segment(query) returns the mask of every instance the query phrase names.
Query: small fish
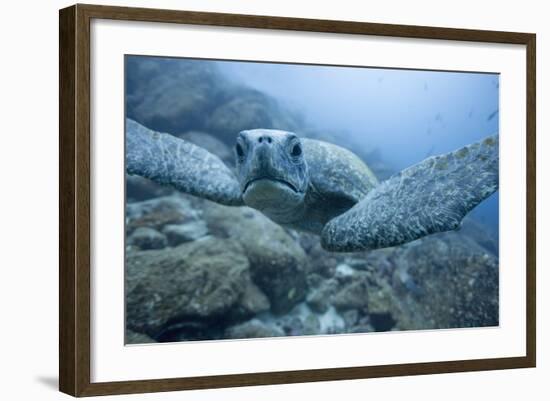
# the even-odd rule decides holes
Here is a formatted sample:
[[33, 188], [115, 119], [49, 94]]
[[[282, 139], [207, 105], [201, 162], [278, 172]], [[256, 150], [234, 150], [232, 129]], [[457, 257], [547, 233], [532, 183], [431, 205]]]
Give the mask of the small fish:
[[496, 109], [496, 110], [489, 114], [487, 118], [487, 121], [489, 121], [493, 119], [499, 112], [499, 109]]
[[424, 86], [424, 91], [428, 91], [428, 85], [425, 81]]
[[443, 120], [442, 115], [442, 114], [438, 112], [435, 116], [435, 121], [437, 121], [441, 122]]
[[468, 118], [472, 118], [474, 111], [473, 113], [473, 109], [471, 109], [468, 114]]

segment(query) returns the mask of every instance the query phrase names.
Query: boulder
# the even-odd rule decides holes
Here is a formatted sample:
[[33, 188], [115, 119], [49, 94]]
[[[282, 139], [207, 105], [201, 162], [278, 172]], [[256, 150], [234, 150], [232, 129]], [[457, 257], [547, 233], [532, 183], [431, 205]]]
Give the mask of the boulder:
[[181, 224], [168, 224], [163, 227], [162, 232], [165, 235], [170, 246], [176, 246], [185, 242], [193, 241], [208, 235], [208, 229], [204, 221], [200, 220], [196, 220]]
[[235, 308], [231, 313], [234, 316], [238, 318], [251, 316], [263, 312], [270, 310], [270, 302], [266, 295], [251, 281], [247, 281], [241, 297]]
[[146, 335], [141, 333], [137, 333], [131, 330], [126, 330], [125, 335], [125, 344], [129, 345], [134, 344], [142, 344], [155, 343], [156, 341], [150, 337]]
[[299, 243], [281, 227], [256, 210], [245, 207], [226, 207], [209, 202], [203, 210], [203, 217], [207, 223], [210, 232], [217, 237], [231, 238], [240, 243], [250, 263], [250, 269], [252, 280], [267, 296], [271, 304], [271, 310], [278, 315], [288, 312], [295, 305], [304, 299], [307, 291], [306, 273], [307, 269], [307, 258]]
[[165, 225], [179, 225], [200, 220], [200, 214], [186, 197], [180, 194], [174, 194], [174, 195], [151, 199], [139, 202], [129, 203], [126, 204], [126, 228], [127, 232], [131, 232], [139, 227], [148, 227], [161, 231]]
[[[214, 110], [209, 119], [206, 127], [209, 132], [217, 133], [220, 136], [227, 137], [227, 133], [232, 133], [236, 134], [240, 131], [255, 128], [277, 129], [293, 131], [297, 131], [299, 118], [297, 116], [282, 108], [277, 101], [261, 92], [250, 89], [244, 88], [232, 94], [228, 101], [221, 104]], [[232, 143], [234, 137], [232, 136], [229, 143]]]
[[176, 192], [173, 188], [160, 185], [148, 179], [135, 175], [126, 174], [126, 203], [132, 203], [159, 197], [168, 196]]
[[142, 250], [157, 249], [161, 249], [167, 246], [167, 237], [156, 230], [152, 228], [146, 227], [138, 227], [127, 239], [127, 244], [135, 246]]
[[373, 251], [347, 254], [331, 254], [321, 249], [306, 236], [301, 235], [301, 243], [308, 249], [309, 267], [308, 279], [311, 289], [306, 298], [307, 305], [316, 313], [324, 313], [332, 307], [344, 316], [349, 311], [356, 311], [359, 315], [356, 323], [350, 323], [353, 319], [346, 318], [347, 331], [360, 332], [362, 328], [371, 331], [493, 326], [498, 324], [498, 257], [492, 252], [487, 235], [469, 223], [464, 230], [432, 235], [405, 245]]
[[229, 81], [222, 78], [217, 69], [214, 62], [206, 62], [202, 60], [135, 56], [129, 56], [126, 60], [126, 100], [127, 116], [154, 130], [175, 134], [192, 130], [202, 130], [204, 117], [209, 115], [224, 96]]
[[127, 328], [136, 332], [144, 333], [155, 339], [166, 337], [163, 333], [183, 322], [183, 329], [206, 323], [211, 326], [223, 325], [234, 308], [252, 314], [263, 307], [251, 306], [261, 302], [252, 302], [249, 296], [244, 296], [252, 285], [250, 277], [248, 260], [241, 246], [234, 241], [208, 237], [201, 240], [186, 243], [174, 248], [168, 248], [161, 251], [155, 250], [131, 252], [127, 253], [125, 281]]
[[[426, 237], [409, 244], [391, 249], [390, 253], [379, 253], [381, 270], [370, 274], [367, 295], [367, 303], [372, 325], [379, 328], [407, 330], [408, 329], [429, 329], [495, 326], [499, 324], [498, 313], [498, 258], [470, 238], [455, 231]], [[376, 266], [376, 251], [370, 253], [370, 263]]]
[[243, 323], [238, 324], [227, 328], [225, 332], [225, 338], [235, 339], [250, 338], [275, 337], [283, 336], [285, 335], [283, 331], [275, 326], [267, 324], [255, 318]]
[[353, 274], [353, 280], [340, 287], [340, 289], [330, 298], [330, 302], [338, 311], [359, 310], [367, 311], [368, 305], [368, 292], [369, 284], [365, 276], [360, 273]]
[[329, 307], [331, 303], [333, 295], [338, 291], [338, 284], [337, 280], [333, 279], [329, 279], [320, 283], [318, 287], [313, 289], [309, 292], [307, 296], [306, 301], [309, 307], [313, 310], [318, 313], [324, 313]]
[[232, 80], [221, 72], [217, 61], [135, 56], [129, 56], [126, 60], [126, 102], [127, 116], [151, 129], [176, 135], [191, 131], [208, 132], [224, 142], [232, 146], [239, 131], [254, 128], [273, 128], [295, 130], [302, 125], [300, 117], [281, 106], [270, 96]]

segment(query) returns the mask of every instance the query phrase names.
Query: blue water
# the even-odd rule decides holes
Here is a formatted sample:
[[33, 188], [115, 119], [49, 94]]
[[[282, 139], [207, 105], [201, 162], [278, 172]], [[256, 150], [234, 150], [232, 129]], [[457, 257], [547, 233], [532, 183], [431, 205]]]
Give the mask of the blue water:
[[[421, 161], [428, 156], [447, 152], [498, 132], [499, 126], [499, 74], [408, 70], [355, 67], [343, 67], [241, 62], [215, 62], [220, 70], [230, 78], [274, 96], [287, 106], [302, 111], [309, 123], [320, 128], [342, 132], [344, 144], [349, 135], [366, 147], [380, 150], [382, 159], [397, 171]], [[492, 234], [498, 237], [498, 191], [472, 211], [470, 216], [485, 224]]]

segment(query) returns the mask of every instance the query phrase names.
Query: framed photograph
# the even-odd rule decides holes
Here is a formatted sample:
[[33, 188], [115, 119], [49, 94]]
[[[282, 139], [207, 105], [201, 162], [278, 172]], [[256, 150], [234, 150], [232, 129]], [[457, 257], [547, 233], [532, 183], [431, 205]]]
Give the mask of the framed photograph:
[[87, 5], [75, 5], [60, 12], [60, 390], [74, 396], [84, 396], [534, 367], [536, 359], [535, 280], [535, 34]]

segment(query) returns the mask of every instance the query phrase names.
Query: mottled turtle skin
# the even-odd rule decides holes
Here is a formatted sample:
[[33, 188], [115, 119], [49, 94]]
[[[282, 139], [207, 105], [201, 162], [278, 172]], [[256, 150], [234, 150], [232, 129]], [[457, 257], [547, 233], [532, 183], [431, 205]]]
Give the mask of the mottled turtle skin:
[[263, 129], [242, 131], [237, 136], [235, 148], [236, 167], [234, 171], [227, 167], [219, 158], [202, 148], [170, 135], [152, 131], [130, 119], [126, 120], [126, 169], [129, 174], [137, 174], [164, 185], [169, 185], [183, 192], [231, 206], [245, 205], [257, 209], [272, 220], [285, 227], [320, 234], [322, 248], [337, 252], [348, 252], [389, 247], [405, 243], [433, 233], [456, 229], [468, 212], [498, 189], [498, 134], [449, 153], [428, 158], [380, 183], [366, 164], [350, 151], [326, 142], [298, 137], [292, 132]]

